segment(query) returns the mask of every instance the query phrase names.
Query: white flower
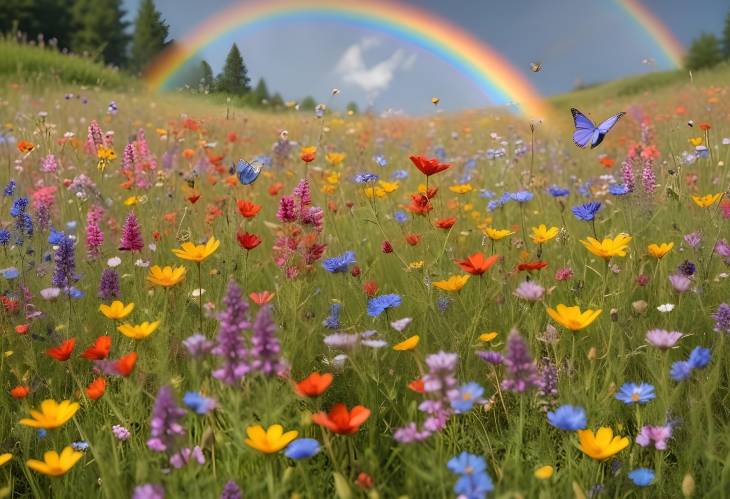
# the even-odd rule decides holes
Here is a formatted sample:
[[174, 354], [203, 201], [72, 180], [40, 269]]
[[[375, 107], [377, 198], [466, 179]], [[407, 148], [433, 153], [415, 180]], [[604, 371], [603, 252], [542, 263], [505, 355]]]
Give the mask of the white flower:
[[135, 266], [141, 267], [144, 268], [148, 267], [150, 265], [150, 261], [147, 261], [140, 258], [135, 261]]
[[660, 312], [667, 313], [672, 311], [675, 307], [675, 305], [670, 303], [666, 303], [668, 304], [663, 304], [658, 306], [657, 309]]
[[116, 257], [109, 258], [107, 261], [107, 265], [112, 268], [119, 266], [122, 262], [121, 258], [114, 256]]
[[407, 317], [391, 322], [391, 325], [396, 331], [401, 332], [406, 329], [407, 326], [412, 322], [412, 318], [408, 317]]
[[195, 288], [191, 293], [191, 297], [196, 298], [196, 299], [203, 295], [206, 291], [205, 289], [199, 288]]

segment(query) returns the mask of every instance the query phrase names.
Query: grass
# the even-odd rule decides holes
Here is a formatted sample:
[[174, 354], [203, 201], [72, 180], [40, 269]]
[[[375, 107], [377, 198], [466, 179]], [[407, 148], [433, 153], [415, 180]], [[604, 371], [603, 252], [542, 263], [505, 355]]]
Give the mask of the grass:
[[[161, 484], [168, 496], [214, 497], [228, 480], [236, 480], [246, 497], [450, 497], [456, 478], [445, 466], [451, 457], [465, 450], [484, 458], [497, 496], [564, 497], [586, 495], [600, 484], [605, 497], [681, 497], [682, 483], [689, 474], [698, 497], [724, 497], [730, 489], [730, 428], [728, 336], [714, 331], [713, 311], [727, 298], [727, 265], [711, 251], [718, 238], [727, 237], [728, 221], [719, 202], [707, 209], [698, 208], [689, 196], [727, 190], [730, 147], [720, 141], [729, 134], [726, 67], [694, 79], [619, 96], [620, 84], [575, 93], [575, 102], [594, 102], [593, 110], [632, 109], [595, 152], [576, 149], [570, 140], [569, 116], [537, 127], [531, 202], [488, 210], [479, 189], [514, 192], [524, 188], [531, 162], [529, 125], [515, 116], [494, 116], [487, 111], [414, 119], [327, 115], [322, 121], [310, 113], [271, 114], [238, 109], [227, 121], [225, 107], [182, 96], [155, 96], [104, 89], [84, 90], [72, 84], [26, 81], [0, 89], [6, 121], [0, 152], [0, 184], [17, 181], [16, 198], [54, 185], [51, 225], [75, 237], [79, 298], [42, 299], [55, 267], [48, 229], [38, 228], [22, 247], [12, 243], [3, 248], [4, 266], [18, 268], [19, 278], [2, 280], [2, 295], [32, 307], [2, 316], [0, 450], [14, 455], [0, 470], [0, 485], [14, 497], [130, 497], [136, 484]], [[276, 335], [291, 369], [289, 378], [251, 374], [229, 387], [210, 375], [222, 362], [215, 355], [193, 360], [180, 342], [199, 329], [199, 302], [190, 293], [200, 287], [197, 265], [177, 259], [172, 252], [187, 236], [196, 243], [217, 236], [222, 246], [200, 265], [204, 306], [203, 335], [215, 341], [226, 286], [231, 278], [248, 292], [271, 290]], [[484, 400], [467, 413], [452, 416], [444, 430], [417, 444], [397, 444], [394, 429], [426, 417], [417, 408], [424, 398], [406, 385], [426, 372], [425, 358], [441, 350], [458, 353], [457, 381], [475, 381], [485, 388]], [[354, 250], [360, 274], [326, 272], [318, 259], [291, 279], [274, 260], [283, 230], [295, 239], [299, 227], [277, 219], [279, 200], [307, 176], [315, 205], [324, 208], [324, 230], [314, 240], [327, 245], [323, 259]], [[185, 391], [198, 391], [219, 401], [217, 409], [205, 415], [186, 414], [178, 447], [201, 446], [207, 462], [170, 470], [168, 456], [149, 450], [151, 410], [160, 386], [172, 386], [178, 405]], [[504, 354], [510, 330], [519, 330], [536, 362], [557, 367], [557, 396], [503, 391], [504, 367], [487, 365], [474, 353], [490, 349]], [[648, 118], [645, 139], [662, 153], [654, 165], [659, 187], [652, 195], [641, 191], [618, 197], [606, 194], [607, 174], [621, 175], [599, 166], [599, 153], [622, 162], [630, 146], [642, 140], [641, 120]], [[607, 425], [631, 443], [613, 459], [599, 463], [580, 452], [576, 435], [549, 426], [544, 410], [562, 404], [585, 406], [590, 430]], [[98, 281], [110, 257], [120, 257], [121, 301], [137, 305], [127, 321], [161, 320], [161, 326], [145, 340], [133, 341], [116, 331], [116, 323], [99, 314]], [[279, 454], [263, 455], [243, 443], [247, 426], [278, 424], [320, 441], [323, 451], [309, 460], [294, 461]], [[130, 377], [108, 375], [106, 393], [94, 402], [84, 390], [99, 373], [78, 354], [102, 334], [112, 336], [111, 359], [135, 351], [139, 359]], [[579, 193], [588, 180], [590, 197], [603, 203], [594, 228], [600, 238], [627, 232], [633, 237], [627, 255], [604, 263], [578, 241], [594, 234], [592, 224], [575, 219], [568, 208], [590, 200]], [[403, 224], [395, 220], [425, 179], [408, 160], [409, 154], [435, 155], [440, 146], [452, 168], [429, 178], [428, 185], [439, 189], [428, 217], [411, 214]], [[372, 414], [357, 433], [343, 437], [311, 423], [311, 414], [340, 402], [368, 407]], [[229, 164], [238, 159], [270, 154], [283, 129], [297, 144], [248, 186], [227, 182]], [[17, 422], [47, 399], [78, 401], [82, 406], [73, 419], [43, 436]], [[389, 347], [345, 349], [326, 346], [322, 339], [333, 332], [322, 326], [333, 303], [341, 304], [341, 332], [376, 331]], [[24, 462], [83, 439], [90, 445], [78, 463], [60, 478], [48, 477], [30, 470]], [[473, 276], [459, 293], [440, 292], [432, 283], [463, 272], [452, 262], [478, 251], [503, 258], [481, 277]], [[150, 186], [123, 189], [122, 158], [126, 143], [142, 127], [157, 169], [138, 154], [136, 176]], [[573, 334], [549, 318], [545, 309], [561, 303], [604, 311], [592, 325]], [[101, 173], [97, 158], [83, 149], [91, 120], [112, 131], [117, 158]], [[669, 379], [669, 368], [699, 345], [711, 349], [712, 362], [681, 383]], [[371, 170], [387, 180], [400, 168], [410, 172], [392, 192], [370, 199], [352, 177]], [[667, 451], [643, 448], [634, 441], [642, 424], [661, 425], [670, 421], [676, 426]], [[317, 399], [298, 398], [291, 385], [313, 371], [334, 372], [333, 386]], [[147, 265], [186, 265], [186, 280], [166, 291], [146, 284]], [[85, 256], [86, 219], [92, 205], [104, 207], [100, 227], [106, 236], [100, 257]], [[624, 382], [643, 382], [655, 385], [657, 398], [640, 406], [627, 406], [612, 396]], [[403, 304], [374, 318], [368, 315], [364, 284], [376, 281], [379, 294], [399, 293]], [[119, 252], [120, 228], [130, 212], [138, 216], [145, 244], [140, 252]], [[713, 156], [690, 163], [685, 159], [699, 130], [685, 125], [688, 118], [708, 123]], [[646, 345], [645, 332], [656, 327], [685, 333], [677, 348], [663, 352]], [[678, 295], [667, 278], [687, 258], [698, 266], [689, 292]], [[560, 236], [537, 248], [521, 231], [542, 223], [561, 228]], [[514, 297], [514, 289], [527, 278], [547, 288], [545, 296], [534, 304]], [[66, 363], [50, 359], [45, 350], [73, 336], [77, 349]], [[651, 468], [657, 475], [649, 489], [638, 489], [626, 475], [638, 466]], [[237, 231], [259, 234], [263, 242], [248, 253], [237, 244]], [[674, 247], [661, 261], [647, 255], [647, 244], [673, 241]], [[244, 199], [260, 204], [262, 210], [251, 219], [240, 216], [235, 201]], [[515, 234], [492, 244], [481, 231], [488, 226], [513, 230]], [[421, 340], [413, 351], [393, 351], [391, 346], [416, 333]], [[38, 165], [51, 152], [61, 161], [57, 173], [43, 173]], [[2, 227], [14, 229], [10, 197], [2, 197]], [[552, 183], [570, 188], [570, 198], [557, 201], [544, 191]], [[541, 258], [549, 267], [529, 273], [517, 271], [518, 264]], [[695, 251], [684, 242], [683, 234], [701, 230], [704, 243]], [[315, 161], [305, 164], [299, 157], [299, 147], [318, 145]], [[555, 466], [554, 477], [541, 482], [532, 473], [541, 465]], [[110, 428], [117, 423], [131, 430], [128, 442], [116, 441]], [[19, 384], [31, 389], [26, 399], [12, 399], [8, 391]], [[32, 141], [34, 150], [24, 155], [8, 139]], [[400, 333], [389, 322], [408, 316], [414, 320]], [[340, 166], [326, 161], [327, 151], [347, 154]], [[451, 230], [434, 228], [434, 220], [455, 217]], [[69, 90], [87, 96], [88, 102], [60, 99]], [[570, 266], [573, 279], [556, 281], [556, 270]], [[369, 491], [357, 486], [361, 472], [373, 478]], [[499, 333], [490, 344], [477, 339], [486, 330]], [[549, 324], [559, 330], [556, 341], [545, 341]], [[461, 195], [449, 188], [467, 183], [474, 189]], [[382, 153], [389, 163], [381, 169], [371, 158]], [[663, 302], [676, 305], [670, 314], [656, 310]], [[107, 103], [114, 99], [120, 111], [108, 115]], [[15, 326], [30, 324], [28, 334], [17, 334]], [[405, 241], [411, 233], [421, 236], [416, 246]], [[393, 253], [382, 252], [384, 239], [393, 244]], [[645, 287], [635, 284], [640, 274], [649, 277]], [[252, 317], [261, 308], [249, 302]], [[96, 187], [80, 181], [84, 173]]]

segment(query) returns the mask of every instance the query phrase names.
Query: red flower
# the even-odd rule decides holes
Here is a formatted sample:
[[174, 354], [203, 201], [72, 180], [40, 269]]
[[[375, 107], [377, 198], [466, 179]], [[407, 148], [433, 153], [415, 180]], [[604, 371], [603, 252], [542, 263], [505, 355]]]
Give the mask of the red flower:
[[275, 196], [276, 195], [283, 189], [284, 185], [280, 182], [277, 182], [269, 186], [268, 191], [268, 192], [271, 196]]
[[364, 292], [367, 296], [372, 297], [376, 295], [378, 291], [378, 286], [376, 282], [374, 281], [366, 281], [363, 286], [363, 290]]
[[353, 277], [359, 277], [361, 273], [361, 270], [359, 266], [355, 265], [356, 266], [353, 266], [350, 272]]
[[485, 272], [500, 259], [500, 255], [493, 255], [489, 257], [485, 257], [481, 252], [477, 252], [463, 260], [454, 260], [454, 262], [466, 272], [473, 275], [481, 275]]
[[30, 389], [24, 386], [20, 385], [18, 385], [10, 390], [9, 392], [11, 396], [15, 399], [22, 399], [26, 397], [30, 392]]
[[418, 379], [411, 381], [407, 386], [408, 388], [417, 393], [421, 394], [425, 393], [425, 383], [423, 379], [422, 378], [418, 378]]
[[327, 428], [334, 433], [345, 435], [356, 433], [362, 424], [367, 420], [371, 413], [371, 411], [363, 406], [359, 405], [352, 408], [352, 410], [348, 410], [347, 406], [342, 403], [338, 403], [331, 407], [329, 413], [319, 412], [312, 415], [312, 420], [314, 423]]
[[111, 336], [100, 336], [95, 340], [94, 344], [87, 348], [81, 355], [82, 358], [89, 360], [99, 360], [106, 359], [110, 353], [111, 343]]
[[454, 225], [456, 221], [456, 217], [447, 217], [449, 218], [445, 218], [437, 220], [436, 220], [434, 224], [437, 228], [449, 230]]
[[367, 490], [371, 489], [374, 485], [374, 481], [372, 477], [364, 472], [360, 472], [356, 480], [356, 484], [362, 489]]
[[698, 125], [701, 130], [706, 131], [710, 130], [711, 129], [711, 125], [708, 123], [702, 123]]
[[121, 357], [116, 361], [114, 366], [116, 370], [120, 375], [124, 377], [128, 377], [132, 372], [136, 364], [137, 358], [136, 352], [132, 352], [128, 354]]
[[421, 240], [421, 236], [417, 234], [410, 234], [406, 235], [406, 241], [409, 245], [413, 246], [417, 245], [420, 241]]
[[410, 159], [417, 168], [425, 175], [430, 176], [445, 170], [449, 168], [451, 165], [441, 163], [436, 159], [428, 159], [422, 156], [410, 156]]
[[15, 332], [19, 334], [24, 335], [28, 332], [30, 328], [30, 324], [20, 324], [15, 326]]
[[105, 392], [106, 386], [106, 380], [102, 377], [98, 377], [91, 382], [85, 390], [87, 397], [92, 400], [96, 400], [103, 396]]
[[255, 248], [262, 243], [262, 239], [256, 235], [252, 233], [238, 231], [237, 235], [237, 239], [241, 247], [249, 251]]
[[246, 218], [252, 218], [256, 216], [260, 210], [261, 210], [262, 206], [247, 200], [237, 200], [237, 206], [239, 211], [242, 216]]
[[26, 154], [32, 151], [35, 147], [32, 143], [26, 140], [21, 140], [17, 145], [18, 150], [22, 153]]
[[190, 203], [194, 205], [200, 198], [202, 196], [198, 193], [193, 193], [187, 197], [187, 199]]
[[393, 252], [393, 248], [391, 243], [387, 240], [382, 242], [381, 247], [383, 253], [388, 254]]
[[548, 266], [548, 263], [543, 261], [537, 261], [535, 262], [529, 262], [523, 263], [518, 265], [518, 271], [525, 271], [539, 270], [544, 268]]
[[423, 215], [431, 211], [433, 207], [428, 196], [424, 194], [417, 193], [411, 195], [411, 204], [406, 207], [407, 210], [413, 213]]
[[56, 347], [48, 349], [47, 352], [48, 355], [59, 361], [65, 361], [69, 359], [74, 349], [75, 345], [75, 338], [70, 339], [65, 341]]
[[319, 372], [312, 372], [311, 374], [301, 381], [295, 384], [295, 391], [298, 395], [308, 397], [316, 397], [327, 391], [333, 380], [333, 375], [329, 373], [320, 374]]
[[237, 140], [237, 136], [236, 132], [232, 131], [227, 133], [227, 141], [231, 143], [235, 143]]
[[251, 292], [249, 295], [252, 301], [258, 305], [263, 305], [268, 303], [274, 298], [275, 294], [269, 291], [264, 291], [260, 292]]

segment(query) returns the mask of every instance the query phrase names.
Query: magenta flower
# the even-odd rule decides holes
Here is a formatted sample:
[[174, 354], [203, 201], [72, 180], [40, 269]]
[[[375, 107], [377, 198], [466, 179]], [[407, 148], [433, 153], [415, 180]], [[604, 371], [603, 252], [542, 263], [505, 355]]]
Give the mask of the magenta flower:
[[658, 450], [667, 450], [667, 441], [672, 435], [672, 425], [658, 426], [654, 426], [644, 425], [641, 429], [635, 440], [637, 444], [643, 447], [648, 447], [653, 443], [655, 448]]

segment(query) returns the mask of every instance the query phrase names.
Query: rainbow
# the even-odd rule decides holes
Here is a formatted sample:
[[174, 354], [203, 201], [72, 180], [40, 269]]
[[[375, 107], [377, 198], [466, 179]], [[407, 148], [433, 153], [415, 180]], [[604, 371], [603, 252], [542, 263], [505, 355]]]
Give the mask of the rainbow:
[[250, 29], [275, 22], [300, 18], [334, 20], [375, 29], [416, 44], [448, 62], [478, 86], [493, 104], [516, 104], [522, 115], [531, 118], [543, 118], [549, 113], [549, 107], [523, 75], [494, 50], [456, 25], [413, 6], [382, 0], [369, 0], [365, 2], [354, 2], [346, 0], [316, 0], [304, 2], [293, 0], [261, 0], [234, 5], [219, 12], [199, 25], [190, 36], [174, 44], [153, 63], [145, 78], [152, 90], [159, 91], [169, 84], [170, 79], [201, 49], [227, 33], [242, 27]]
[[617, 0], [619, 4], [640, 27], [651, 37], [674, 67], [678, 68], [682, 66], [684, 54], [684, 49], [681, 43], [663, 23], [638, 0]]

